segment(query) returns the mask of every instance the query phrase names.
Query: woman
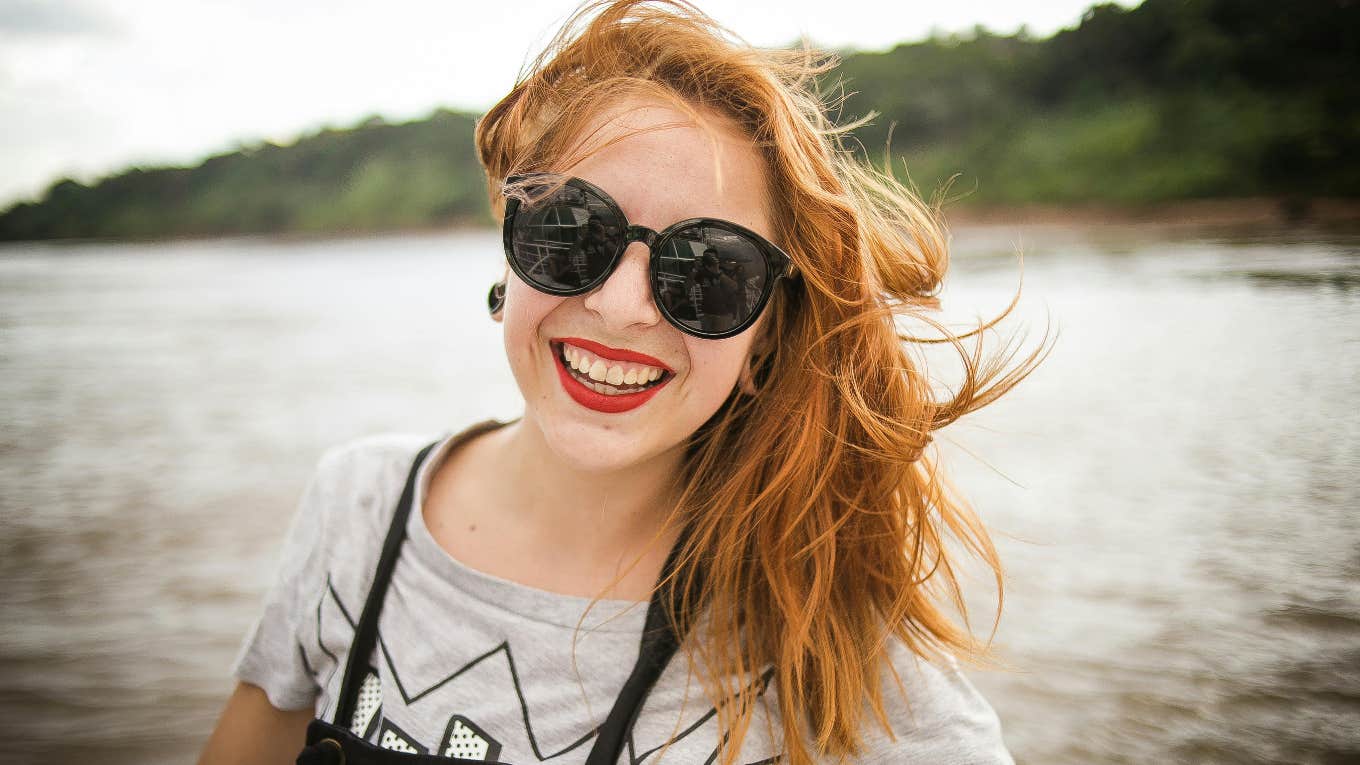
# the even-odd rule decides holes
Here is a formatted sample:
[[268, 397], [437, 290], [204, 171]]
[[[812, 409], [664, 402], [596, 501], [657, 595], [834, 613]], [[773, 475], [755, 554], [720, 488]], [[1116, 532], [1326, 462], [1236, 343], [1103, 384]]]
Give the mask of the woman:
[[[931, 214], [900, 186], [842, 152], [810, 79], [833, 65], [796, 52], [752, 50], [684, 3], [594, 3], [578, 12], [520, 82], [478, 122], [476, 140], [496, 211], [503, 214], [507, 272], [490, 297], [526, 411], [513, 423], [488, 422], [426, 445], [392, 437], [365, 439], [328, 452], [303, 499], [278, 581], [237, 665], [238, 685], [205, 752], [203, 763], [318, 761], [419, 762], [419, 754], [513, 763], [716, 762], [1008, 762], [995, 714], [959, 673], [954, 655], [978, 658], [983, 648], [947, 618], [939, 602], [958, 604], [959, 593], [944, 540], [952, 535], [1001, 575], [981, 522], [948, 494], [925, 450], [934, 430], [1002, 395], [1038, 362], [1038, 352], [1013, 369], [960, 350], [967, 375], [955, 398], [938, 402], [893, 321], [899, 313], [926, 318], [947, 263], [944, 234]], [[706, 254], [746, 280], [742, 299], [694, 286]]]

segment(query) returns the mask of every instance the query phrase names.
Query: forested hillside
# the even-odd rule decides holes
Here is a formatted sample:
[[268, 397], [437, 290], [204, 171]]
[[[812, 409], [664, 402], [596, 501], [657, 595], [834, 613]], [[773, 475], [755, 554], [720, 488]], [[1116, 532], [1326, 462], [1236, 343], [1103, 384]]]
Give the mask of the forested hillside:
[[1134, 204], [1209, 197], [1360, 196], [1360, 4], [1343, 0], [1150, 0], [1130, 11], [1110, 4], [1089, 9], [1079, 27], [1041, 41], [976, 33], [971, 39], [902, 45], [888, 53], [848, 56], [839, 70], [861, 94], [852, 99], [847, 114], [879, 111], [884, 115], [856, 133], [873, 158], [880, 160], [892, 121], [892, 147], [925, 192], [956, 172], [962, 174], [953, 191], [969, 193], [962, 203], [1003, 204], [1100, 202]]
[[[1088, 204], [1138, 205], [1205, 198], [1275, 197], [1301, 204], [1314, 197], [1360, 198], [1360, 101], [1355, 84], [1360, 73], [1360, 3], [1343, 0], [1149, 0], [1132, 11], [1111, 5], [1093, 7], [1078, 26], [1047, 39], [975, 33], [906, 44], [884, 53], [849, 53], [822, 86], [832, 92], [839, 77], [850, 94], [838, 119], [847, 121], [872, 111], [879, 115], [853, 135], [871, 162], [882, 163], [890, 129], [895, 173], [906, 171], [925, 197], [955, 177], [949, 193], [955, 205]], [[194, 168], [135, 168], [88, 186], [68, 179], [55, 183], [38, 202], [19, 204], [0, 214], [0, 239], [125, 238], [295, 232], [350, 232], [490, 222], [471, 138], [476, 115], [441, 110], [424, 120], [396, 125], [374, 118], [352, 128], [323, 130], [285, 146], [262, 144], [209, 158]]]

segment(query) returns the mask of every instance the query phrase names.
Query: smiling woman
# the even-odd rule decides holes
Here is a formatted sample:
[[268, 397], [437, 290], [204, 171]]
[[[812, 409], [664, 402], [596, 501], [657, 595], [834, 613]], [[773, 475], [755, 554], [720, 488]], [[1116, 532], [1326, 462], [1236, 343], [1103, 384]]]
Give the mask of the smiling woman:
[[[679, 277], [682, 296], [701, 295], [699, 316], [723, 285], [699, 280], [685, 292], [682, 274], [703, 269], [691, 243], [681, 238], [712, 239], [711, 229], [727, 220], [756, 236], [771, 236], [766, 175], [760, 155], [729, 126], [715, 138], [666, 100], [617, 98], [580, 130], [592, 143], [581, 162], [557, 161], [594, 198], [577, 202], [561, 182], [534, 189], [536, 198], [507, 210], [508, 259], [516, 274], [507, 284], [504, 314], [506, 351], [525, 401], [537, 402], [531, 417], [544, 443], [521, 443], [514, 451], [546, 448], [587, 472], [648, 465], [660, 475], [681, 476], [686, 441], [715, 413], [731, 393], [767, 318], [753, 307], [734, 335], [710, 338], [691, 305], [689, 319], [676, 319], [662, 281], [668, 271]], [[603, 212], [605, 246], [587, 255], [572, 225], [566, 232], [519, 224], [525, 207], [560, 212], [588, 221], [592, 208]], [[666, 372], [658, 385], [636, 393], [605, 389], [611, 369], [627, 375], [620, 362], [641, 361]], [[591, 358], [597, 390], [570, 376], [554, 346], [574, 348], [568, 337], [591, 339], [573, 346]], [[524, 268], [531, 258], [563, 263], [571, 272], [551, 281], [537, 268]], [[650, 245], [623, 235], [630, 223], [666, 231]], [[595, 494], [608, 486], [592, 476], [579, 488]], [[743, 243], [714, 243], [724, 251], [742, 252]]]
[[592, 3], [574, 16], [525, 78], [480, 120], [475, 139], [502, 227], [507, 271], [491, 292], [491, 316], [503, 323], [506, 356], [525, 403], [521, 419], [487, 423], [424, 444], [381, 436], [339, 446], [323, 459], [295, 519], [280, 576], [237, 663], [238, 686], [202, 762], [298, 762], [557, 761], [600, 765], [656, 759], [667, 762], [1008, 762], [996, 715], [959, 672], [956, 656], [981, 657], [985, 648], [946, 616], [960, 600], [949, 536], [1001, 573], [982, 523], [948, 493], [927, 449], [932, 431], [1001, 396], [1038, 363], [1042, 348], [1017, 366], [959, 349], [966, 377], [956, 396], [939, 402], [894, 321], [900, 313], [928, 319], [947, 264], [944, 235], [933, 215], [899, 184], [856, 163], [842, 148], [811, 85], [830, 64], [804, 52], [749, 49], [687, 3]]

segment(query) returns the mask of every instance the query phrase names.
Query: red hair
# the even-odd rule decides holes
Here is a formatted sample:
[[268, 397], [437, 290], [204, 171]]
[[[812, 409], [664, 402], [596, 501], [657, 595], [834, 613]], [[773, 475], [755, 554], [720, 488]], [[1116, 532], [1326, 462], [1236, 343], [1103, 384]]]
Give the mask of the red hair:
[[[1001, 567], [988, 533], [973, 511], [950, 491], [928, 448], [930, 433], [999, 398], [1037, 366], [1047, 352], [1043, 345], [1017, 363], [1013, 344], [984, 358], [980, 337], [1016, 306], [972, 332], [958, 336], [929, 316], [948, 264], [947, 236], [938, 213], [891, 176], [858, 162], [842, 145], [842, 135], [857, 125], [833, 126], [815, 80], [836, 66], [836, 57], [811, 51], [754, 49], [682, 0], [592, 2], [579, 9], [511, 91], [477, 123], [476, 140], [495, 213], [502, 213], [501, 182], [512, 173], [549, 168], [575, 155], [588, 120], [627, 94], [666, 98], [703, 122], [716, 114], [748, 137], [767, 165], [775, 240], [791, 257], [802, 277], [774, 295], [764, 333], [752, 349], [754, 396], [737, 390], [689, 442], [679, 502], [669, 522], [687, 524], [678, 572], [659, 586], [681, 588], [685, 604], [673, 617], [682, 630], [703, 622], [683, 644], [691, 659], [709, 670], [702, 680], [728, 739], [722, 762], [731, 763], [748, 728], [759, 687], [749, 680], [772, 665], [788, 763], [806, 765], [816, 753], [846, 756], [859, 752], [866, 703], [888, 730], [879, 678], [887, 663], [887, 640], [898, 639], [919, 656], [981, 658], [987, 647], [948, 616], [964, 609], [949, 538], [990, 567], [1001, 586]], [[963, 363], [963, 381], [952, 396], [937, 401], [913, 346], [921, 342], [952, 342]], [[928, 341], [902, 336], [895, 319], [908, 314], [934, 327], [942, 337]]]

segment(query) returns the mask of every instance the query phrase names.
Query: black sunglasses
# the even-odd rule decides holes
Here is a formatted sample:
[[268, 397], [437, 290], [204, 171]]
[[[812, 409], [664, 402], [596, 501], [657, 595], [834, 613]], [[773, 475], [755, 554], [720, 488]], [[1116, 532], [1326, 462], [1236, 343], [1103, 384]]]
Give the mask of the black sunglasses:
[[[509, 196], [504, 215], [503, 242], [509, 265], [524, 282], [545, 293], [566, 297], [586, 293], [607, 281], [631, 242], [643, 241], [650, 249], [650, 282], [655, 303], [667, 321], [685, 333], [701, 338], [718, 339], [737, 335], [753, 323], [767, 304], [777, 280], [797, 273], [788, 255], [758, 234], [736, 223], [712, 218], [694, 218], [675, 223], [659, 233], [643, 226], [629, 224], [619, 206], [602, 189], [578, 178], [538, 173], [509, 176], [502, 191]], [[513, 187], [525, 190], [525, 199], [510, 194]]]

